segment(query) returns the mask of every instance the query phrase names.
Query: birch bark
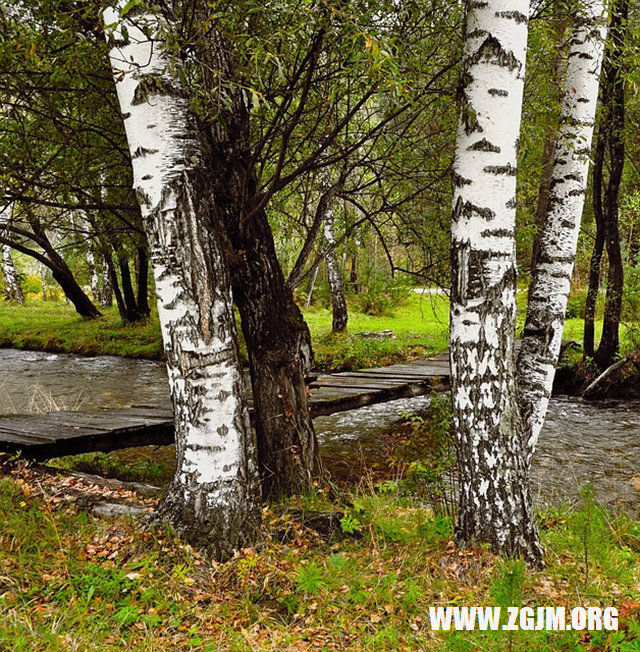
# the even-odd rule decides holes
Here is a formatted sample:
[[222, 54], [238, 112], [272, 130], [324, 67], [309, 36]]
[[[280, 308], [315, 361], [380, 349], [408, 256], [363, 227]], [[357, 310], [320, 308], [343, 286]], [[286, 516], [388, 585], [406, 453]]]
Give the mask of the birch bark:
[[91, 243], [87, 243], [86, 256], [87, 265], [89, 270], [91, 292], [93, 301], [102, 304], [102, 297], [100, 289], [98, 269], [97, 271], [95, 256]]
[[[14, 301], [20, 304], [24, 304], [24, 295], [16, 272], [11, 249], [7, 244], [2, 243], [0, 247], [2, 255], [2, 267], [5, 285], [5, 296], [8, 301]], [[7, 205], [0, 209], [0, 230], [2, 230], [8, 222], [11, 216], [11, 205]]]
[[348, 319], [348, 315], [342, 280], [335, 249], [336, 244], [333, 207], [329, 206], [325, 215], [324, 224], [324, 236], [327, 244], [330, 249], [326, 258], [326, 262], [331, 296], [332, 314], [332, 332], [337, 333], [344, 333], [347, 329]]
[[525, 430], [525, 452], [530, 462], [545, 417], [560, 349], [571, 276], [574, 264], [582, 212], [586, 191], [589, 162], [605, 36], [604, 6], [601, 0], [592, 1], [579, 7], [570, 41], [561, 119], [554, 159], [554, 166], [547, 214], [537, 259], [532, 274], [522, 345], [518, 359], [518, 403]]
[[14, 301], [20, 304], [24, 304], [24, 295], [16, 272], [11, 250], [10, 246], [2, 244], [3, 273], [5, 282], [5, 293], [7, 301]]
[[331, 297], [332, 315], [332, 333], [342, 333], [347, 330], [348, 318], [347, 308], [343, 285], [336, 253], [335, 221], [334, 202], [328, 177], [328, 173], [324, 173], [323, 183], [325, 187], [323, 191], [330, 195], [325, 205], [323, 220], [323, 230], [325, 240], [329, 249], [325, 260]]
[[231, 297], [231, 286], [220, 239], [221, 227], [216, 223], [210, 177], [203, 163], [203, 155], [191, 110], [163, 47], [160, 18], [148, 13], [120, 17], [117, 11], [107, 9], [104, 14], [105, 23], [112, 28], [110, 56], [133, 164], [134, 183], [148, 234], [176, 428], [177, 471], [159, 510], [182, 536], [219, 559], [227, 558], [235, 548], [253, 543], [258, 537], [261, 513], [260, 486], [248, 414]]
[[521, 115], [529, 7], [527, 0], [470, 2], [467, 13], [461, 89], [461, 113], [456, 141], [452, 233], [452, 276], [450, 350], [453, 416], [461, 480], [460, 499], [456, 536], [460, 545], [486, 541], [499, 553], [523, 557], [533, 563], [540, 563], [542, 551], [531, 505], [528, 470], [523, 454], [520, 419], [516, 406], [515, 361], [514, 354], [516, 302], [515, 201], [518, 141]]

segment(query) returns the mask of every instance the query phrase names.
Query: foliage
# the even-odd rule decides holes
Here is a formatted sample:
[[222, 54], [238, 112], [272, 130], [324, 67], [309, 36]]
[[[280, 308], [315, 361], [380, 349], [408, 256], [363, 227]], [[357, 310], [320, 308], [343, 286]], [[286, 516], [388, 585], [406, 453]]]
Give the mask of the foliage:
[[406, 304], [411, 296], [411, 288], [405, 280], [394, 278], [389, 276], [377, 275], [370, 278], [356, 298], [356, 304], [361, 312], [365, 314], [377, 316], [393, 316], [397, 308]]
[[423, 501], [432, 507], [439, 514], [454, 517], [456, 512], [457, 470], [450, 404], [448, 395], [432, 393], [429, 406], [425, 416], [409, 415], [405, 416], [408, 432], [404, 438], [394, 444], [390, 454], [391, 462], [407, 469], [400, 486], [403, 493]]

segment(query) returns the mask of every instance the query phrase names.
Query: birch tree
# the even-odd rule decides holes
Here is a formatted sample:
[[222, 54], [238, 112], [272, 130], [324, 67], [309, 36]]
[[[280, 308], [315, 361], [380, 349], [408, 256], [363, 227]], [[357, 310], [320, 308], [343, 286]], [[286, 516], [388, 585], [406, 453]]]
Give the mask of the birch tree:
[[604, 7], [601, 0], [591, 0], [578, 8], [570, 41], [561, 117], [556, 144], [548, 209], [530, 286], [526, 319], [518, 364], [519, 407], [525, 427], [525, 447], [527, 459], [531, 459], [545, 417], [560, 349], [566, 309], [587, 185], [587, 178], [605, 37]]
[[[2, 257], [2, 268], [5, 285], [5, 296], [8, 301], [14, 301], [20, 304], [24, 304], [24, 294], [17, 275], [13, 259], [11, 247], [3, 243], [0, 246]], [[11, 210], [11, 206], [4, 206], [0, 211], [0, 230], [2, 230], [9, 221]]]
[[207, 549], [217, 558], [226, 558], [234, 548], [254, 542], [258, 534], [261, 513], [260, 490], [254, 443], [251, 435], [233, 313], [230, 281], [223, 251], [223, 229], [217, 220], [211, 188], [211, 177], [203, 163], [203, 154], [194, 119], [162, 40], [162, 32], [172, 29], [154, 14], [126, 12], [132, 3], [120, 2], [120, 12], [108, 8], [103, 14], [111, 46], [110, 57], [132, 158], [134, 182], [148, 234], [176, 428], [177, 471], [159, 510], [187, 540]]
[[332, 316], [332, 332], [337, 333], [345, 332], [347, 328], [348, 318], [347, 308], [343, 285], [336, 253], [335, 220], [334, 210], [333, 206], [329, 205], [324, 221], [324, 235], [327, 246], [329, 249], [326, 259], [328, 278], [331, 296]]
[[528, 469], [523, 453], [522, 426], [516, 403], [515, 343], [516, 285], [515, 225], [517, 153], [522, 103], [528, 20], [528, 1], [493, 0], [468, 3], [460, 96], [461, 112], [456, 140], [451, 254], [452, 272], [450, 347], [453, 416], [460, 473], [460, 497], [456, 536], [460, 545], [487, 541], [495, 551], [540, 563], [542, 550], [531, 504]]

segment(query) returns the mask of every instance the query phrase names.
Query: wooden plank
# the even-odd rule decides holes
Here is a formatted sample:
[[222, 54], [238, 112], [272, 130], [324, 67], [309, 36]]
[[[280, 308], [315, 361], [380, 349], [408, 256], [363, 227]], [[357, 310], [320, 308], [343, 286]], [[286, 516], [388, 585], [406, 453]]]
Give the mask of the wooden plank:
[[[0, 418], [0, 449], [11, 452], [23, 449], [25, 456], [37, 459], [99, 450], [106, 451], [124, 447], [171, 443], [173, 439], [173, 412], [171, 406], [138, 405], [121, 409], [107, 409], [89, 413], [64, 411], [33, 415]], [[442, 390], [448, 387], [449, 365], [446, 356], [380, 368], [373, 368], [335, 374], [322, 374], [310, 384], [312, 417], [325, 415], [405, 397], [423, 395], [435, 389]]]
[[35, 444], [48, 443], [52, 440], [41, 437], [35, 435], [21, 434], [5, 430], [0, 430], [0, 448], [5, 443], [18, 444], [30, 446]]

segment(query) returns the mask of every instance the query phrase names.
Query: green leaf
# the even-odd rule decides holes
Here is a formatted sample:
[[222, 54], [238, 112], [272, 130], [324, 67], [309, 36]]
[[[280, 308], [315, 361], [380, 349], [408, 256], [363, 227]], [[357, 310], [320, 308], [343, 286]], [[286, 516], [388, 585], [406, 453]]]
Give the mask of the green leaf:
[[127, 15], [133, 8], [142, 4], [142, 0], [129, 0], [120, 11], [120, 16], [123, 17]]

